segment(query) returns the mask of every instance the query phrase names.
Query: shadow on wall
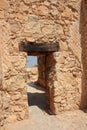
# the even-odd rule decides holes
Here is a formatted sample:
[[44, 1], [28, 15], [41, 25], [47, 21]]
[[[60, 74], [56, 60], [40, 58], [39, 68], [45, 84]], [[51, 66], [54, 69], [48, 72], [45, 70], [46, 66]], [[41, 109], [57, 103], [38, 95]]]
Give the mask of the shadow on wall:
[[82, 54], [82, 65], [83, 69], [82, 74], [82, 83], [81, 88], [82, 86], [81, 90], [82, 88], [81, 92], [82, 90], [81, 97], [81, 101], [80, 108], [83, 109], [87, 108], [87, 1], [86, 0], [82, 0], [81, 6], [80, 19], [80, 26], [81, 40]]

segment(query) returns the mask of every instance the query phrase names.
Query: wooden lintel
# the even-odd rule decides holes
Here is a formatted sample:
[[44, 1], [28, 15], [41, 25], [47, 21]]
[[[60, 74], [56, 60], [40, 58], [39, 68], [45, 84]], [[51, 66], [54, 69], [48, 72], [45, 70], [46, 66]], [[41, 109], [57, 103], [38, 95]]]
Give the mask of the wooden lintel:
[[20, 43], [20, 48], [19, 46], [20, 50], [21, 51], [29, 53], [36, 53], [34, 52], [42, 53], [53, 52], [57, 52], [59, 49], [59, 43], [35, 43], [31, 42], [33, 43], [29, 42], [31, 43]]
[[46, 51], [46, 53], [44, 52], [27, 52], [27, 55], [32, 56], [42, 56], [48, 54]]

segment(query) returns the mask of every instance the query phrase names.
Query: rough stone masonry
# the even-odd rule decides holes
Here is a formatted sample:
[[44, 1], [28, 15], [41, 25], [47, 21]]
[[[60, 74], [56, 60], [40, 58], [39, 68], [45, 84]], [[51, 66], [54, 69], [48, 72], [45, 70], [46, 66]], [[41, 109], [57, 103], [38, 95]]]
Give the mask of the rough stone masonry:
[[25, 66], [27, 53], [19, 51], [19, 45], [21, 41], [41, 43], [60, 43], [60, 51], [50, 54], [46, 56], [46, 62], [45, 67], [46, 78], [47, 98], [50, 110], [55, 114], [65, 111], [74, 110], [87, 107], [87, 49], [87, 34], [86, 30], [87, 26], [87, 0], [0, 0], [0, 126], [7, 125], [5, 124], [10, 123], [28, 118], [28, 113], [27, 94], [25, 78], [26, 76]]

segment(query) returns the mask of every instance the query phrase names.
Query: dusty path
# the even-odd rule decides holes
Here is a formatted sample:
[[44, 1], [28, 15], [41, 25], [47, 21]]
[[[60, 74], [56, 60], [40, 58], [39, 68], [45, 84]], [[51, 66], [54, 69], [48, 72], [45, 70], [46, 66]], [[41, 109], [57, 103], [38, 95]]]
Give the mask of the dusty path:
[[30, 103], [29, 110], [29, 117], [31, 117], [27, 120], [20, 122], [14, 124], [14, 127], [13, 125], [9, 125], [7, 129], [5, 130], [87, 130], [87, 114], [85, 110], [85, 112], [78, 110], [79, 111], [67, 112], [63, 113], [56, 116], [47, 114], [45, 111], [46, 107], [45, 106], [46, 102], [44, 89], [42, 89], [39, 87], [32, 84], [29, 84], [28, 89], [29, 105]]

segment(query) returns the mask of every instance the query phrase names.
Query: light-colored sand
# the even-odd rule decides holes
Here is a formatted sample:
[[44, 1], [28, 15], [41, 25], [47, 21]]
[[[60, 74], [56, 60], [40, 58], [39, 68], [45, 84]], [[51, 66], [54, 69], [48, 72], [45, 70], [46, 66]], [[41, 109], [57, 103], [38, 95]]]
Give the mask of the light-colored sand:
[[56, 116], [47, 114], [45, 111], [46, 107], [45, 106], [46, 101], [45, 98], [45, 94], [44, 90], [39, 87], [32, 84], [29, 84], [28, 89], [28, 94], [30, 106], [29, 107], [29, 119], [27, 120], [16, 123], [13, 125], [9, 125], [7, 129], [6, 127], [6, 130], [87, 130], [87, 114], [85, 110], [85, 112], [83, 111], [77, 110], [79, 111], [67, 112], [63, 112], [63, 113]]

